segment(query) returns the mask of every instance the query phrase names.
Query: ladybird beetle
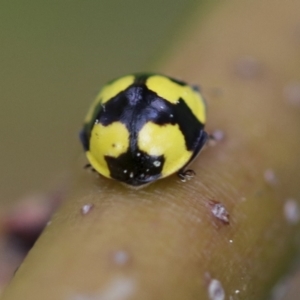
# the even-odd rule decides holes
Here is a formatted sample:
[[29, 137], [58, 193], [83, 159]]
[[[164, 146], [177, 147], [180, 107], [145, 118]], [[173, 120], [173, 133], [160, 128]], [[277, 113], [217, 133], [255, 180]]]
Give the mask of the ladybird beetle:
[[175, 79], [158, 74], [135, 74], [122, 77], [112, 81], [103, 87], [87, 113], [80, 136], [90, 166], [97, 172], [105, 177], [114, 179], [136, 188], [168, 176], [176, 172], [183, 181], [190, 178], [194, 175], [194, 171], [185, 169], [197, 155], [206, 142], [208, 135], [204, 130], [206, 119], [206, 106], [203, 98], [197, 88]]

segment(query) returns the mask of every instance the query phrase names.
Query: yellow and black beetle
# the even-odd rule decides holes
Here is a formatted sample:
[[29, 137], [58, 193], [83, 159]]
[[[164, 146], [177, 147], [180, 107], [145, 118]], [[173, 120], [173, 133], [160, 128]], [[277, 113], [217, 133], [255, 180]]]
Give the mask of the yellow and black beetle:
[[103, 87], [90, 109], [85, 119], [83, 129], [80, 135], [82, 143], [91, 167], [105, 177], [115, 179], [133, 187], [139, 187], [177, 172], [182, 180], [192, 175], [193, 171], [184, 169], [197, 156], [209, 136], [204, 130], [206, 119], [206, 108], [204, 100], [197, 88], [175, 79], [158, 74], [135, 74], [122, 77], [112, 81]]

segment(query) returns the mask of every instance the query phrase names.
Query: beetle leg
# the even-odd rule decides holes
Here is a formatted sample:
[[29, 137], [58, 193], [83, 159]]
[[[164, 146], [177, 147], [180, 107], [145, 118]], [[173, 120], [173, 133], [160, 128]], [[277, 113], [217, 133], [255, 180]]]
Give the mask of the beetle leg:
[[177, 174], [180, 179], [182, 182], [186, 182], [188, 180], [192, 179], [196, 174], [193, 170], [189, 169], [186, 170], [182, 169], [177, 173]]
[[92, 173], [97, 173], [97, 171], [90, 165], [92, 164], [86, 164], [83, 168], [87, 170], [94, 172]]

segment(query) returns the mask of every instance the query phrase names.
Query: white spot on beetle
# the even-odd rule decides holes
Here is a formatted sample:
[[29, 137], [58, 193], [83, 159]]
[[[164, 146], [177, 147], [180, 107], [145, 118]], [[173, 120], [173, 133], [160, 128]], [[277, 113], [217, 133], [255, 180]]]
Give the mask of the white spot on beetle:
[[168, 115], [172, 118], [175, 116], [172, 114]]
[[209, 284], [208, 289], [208, 295], [210, 300], [224, 300], [225, 298], [225, 294], [224, 290], [220, 281], [216, 279], [212, 279]]
[[126, 170], [123, 170], [124, 175], [125, 174], [129, 171], [125, 169]]
[[134, 177], [134, 173], [132, 172], [130, 172], [129, 177], [132, 178]]
[[161, 162], [159, 161], [154, 161], [153, 164], [155, 167], [159, 167], [161, 164]]
[[136, 155], [137, 157], [141, 156], [141, 153], [139, 151]]
[[293, 224], [293, 225], [298, 223], [300, 218], [299, 204], [298, 203], [295, 199], [288, 199], [285, 201], [284, 208], [284, 214], [287, 221], [291, 224]]
[[95, 206], [92, 204], [86, 204], [82, 206], [81, 209], [81, 214], [84, 215], [88, 214], [93, 208]]

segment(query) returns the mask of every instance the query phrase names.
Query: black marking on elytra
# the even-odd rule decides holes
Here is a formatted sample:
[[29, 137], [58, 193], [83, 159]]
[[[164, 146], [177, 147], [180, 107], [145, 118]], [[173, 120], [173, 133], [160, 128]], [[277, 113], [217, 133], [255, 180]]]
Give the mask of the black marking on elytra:
[[131, 153], [130, 150], [116, 158], [105, 156], [106, 161], [110, 171], [110, 176], [115, 179], [123, 182], [129, 185], [136, 186], [143, 185], [158, 179], [161, 175], [162, 170], [165, 160], [164, 156], [151, 156], [141, 150], [136, 153]]
[[80, 131], [79, 136], [79, 137], [84, 149], [84, 151], [88, 151], [89, 149], [89, 140], [85, 130], [84, 129]]
[[174, 105], [173, 104], [174, 108], [173, 107], [176, 122], [179, 126], [180, 129], [184, 136], [187, 149], [190, 150], [195, 151], [195, 150], [199, 143], [204, 128], [204, 124], [201, 123], [192, 112], [185, 102], [181, 99], [180, 99], [178, 104]]
[[106, 104], [106, 112], [100, 111], [97, 117], [98, 121], [105, 126], [117, 121], [119, 121], [126, 125], [129, 130], [134, 125], [139, 131], [146, 122], [151, 121], [155, 123], [169, 123], [168, 116], [170, 110], [165, 104], [166, 101], [159, 97], [153, 92], [147, 89], [146, 86], [136, 86], [134, 85], [129, 88], [115, 97]]
[[144, 85], [132, 85], [126, 90], [120, 93], [105, 104], [105, 111], [101, 108], [96, 118], [100, 124], [107, 126], [114, 122], [120, 122], [124, 124], [132, 135], [136, 136], [145, 124], [150, 121], [161, 126], [168, 124], [172, 124], [173, 125], [177, 123], [185, 139], [187, 149], [192, 150], [195, 148], [199, 135], [204, 126], [196, 117], [192, 112], [183, 99], [179, 99], [177, 104], [173, 104], [160, 97], [154, 92], [150, 90]]
[[197, 141], [196, 140], [196, 145], [193, 151], [193, 154], [190, 159], [177, 173], [180, 178], [180, 174], [187, 172], [186, 167], [199, 155], [200, 151], [203, 147], [209, 138], [207, 133], [203, 130], [202, 129], [199, 133], [199, 135]]

